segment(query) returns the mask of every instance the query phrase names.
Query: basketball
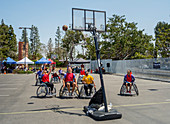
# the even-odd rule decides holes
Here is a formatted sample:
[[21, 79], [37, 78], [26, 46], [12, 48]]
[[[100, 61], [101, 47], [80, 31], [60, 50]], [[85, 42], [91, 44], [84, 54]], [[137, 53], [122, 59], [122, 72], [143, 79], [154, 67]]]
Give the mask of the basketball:
[[63, 27], [62, 27], [64, 31], [67, 31], [68, 27], [67, 25], [63, 25]]

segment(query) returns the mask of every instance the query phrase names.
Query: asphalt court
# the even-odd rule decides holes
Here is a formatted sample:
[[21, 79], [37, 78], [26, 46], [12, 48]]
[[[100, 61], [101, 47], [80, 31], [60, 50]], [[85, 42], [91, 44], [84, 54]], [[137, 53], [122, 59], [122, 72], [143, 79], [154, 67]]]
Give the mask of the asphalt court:
[[[13, 124], [26, 123], [26, 124], [30, 122], [35, 123], [55, 123], [53, 122], [68, 123], [112, 123], [125, 124], [123, 123], [132, 124], [144, 124], [142, 123], [166, 124], [170, 123], [169, 113], [170, 109], [170, 84], [166, 82], [155, 81], [149, 80], [145, 80], [136, 78], [136, 83], [138, 87], [139, 91], [139, 96], [120, 96], [119, 91], [123, 81], [123, 76], [107, 75], [103, 75], [104, 79], [105, 86], [108, 104], [112, 103], [114, 108], [118, 110], [122, 115], [122, 119], [97, 122], [85, 115], [83, 111], [83, 106], [88, 105], [89, 101], [88, 99], [68, 99], [52, 98], [48, 98], [40, 99], [36, 97], [36, 91], [37, 87], [34, 86], [35, 82], [35, 74], [30, 75], [0, 75], [0, 123], [7, 124], [12, 122]], [[95, 74], [92, 74], [96, 83], [98, 90], [100, 86], [100, 82], [99, 75]], [[57, 95], [62, 84], [55, 84], [57, 91]]]

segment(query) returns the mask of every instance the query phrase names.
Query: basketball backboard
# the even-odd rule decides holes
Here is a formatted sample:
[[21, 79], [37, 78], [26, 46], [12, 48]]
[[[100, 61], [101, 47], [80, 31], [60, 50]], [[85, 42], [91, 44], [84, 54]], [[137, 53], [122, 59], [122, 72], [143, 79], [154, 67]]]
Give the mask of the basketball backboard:
[[72, 30], [85, 31], [92, 31], [95, 27], [97, 32], [105, 32], [106, 30], [106, 12], [104, 11], [93, 10], [85, 9], [76, 8], [72, 8]]

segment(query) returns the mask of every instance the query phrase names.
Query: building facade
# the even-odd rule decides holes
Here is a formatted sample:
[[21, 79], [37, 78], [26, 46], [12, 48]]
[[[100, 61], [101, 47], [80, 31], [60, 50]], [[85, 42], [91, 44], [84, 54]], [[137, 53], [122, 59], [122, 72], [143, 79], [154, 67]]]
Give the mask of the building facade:
[[[19, 49], [17, 50], [19, 50], [18, 53], [18, 59], [20, 60], [24, 58], [26, 57], [24, 56], [28, 57], [28, 43], [26, 43], [26, 51], [25, 48], [25, 42], [21, 42], [21, 40], [18, 44]], [[26, 55], [25, 56], [25, 54], [26, 54]]]

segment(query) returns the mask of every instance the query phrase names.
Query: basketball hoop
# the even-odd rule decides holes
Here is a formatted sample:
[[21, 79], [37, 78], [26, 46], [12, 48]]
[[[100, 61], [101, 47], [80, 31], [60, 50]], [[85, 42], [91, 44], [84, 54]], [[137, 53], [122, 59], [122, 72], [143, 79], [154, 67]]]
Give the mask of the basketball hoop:
[[[103, 120], [118, 119], [122, 117], [122, 114], [118, 112], [115, 109], [111, 108], [110, 107], [108, 111], [108, 108], [105, 91], [103, 77], [101, 68], [101, 64], [99, 50], [97, 39], [96, 32], [105, 32], [106, 30], [106, 12], [104, 11], [93, 10], [76, 8], [72, 8], [72, 30], [83, 31], [90, 31], [94, 37], [96, 52], [97, 59], [99, 70], [100, 79], [101, 83], [101, 87], [92, 98], [89, 104], [89, 106], [85, 106], [84, 109], [85, 113], [94, 119], [97, 120]], [[91, 101], [95, 104], [96, 102], [94, 102], [98, 100], [103, 101], [99, 103], [101, 104], [96, 104], [99, 108], [97, 110], [96, 107], [90, 105]], [[100, 111], [99, 112], [100, 107], [104, 107], [104, 111]], [[98, 96], [103, 96], [99, 98]], [[104, 106], [101, 105], [104, 103]]]

